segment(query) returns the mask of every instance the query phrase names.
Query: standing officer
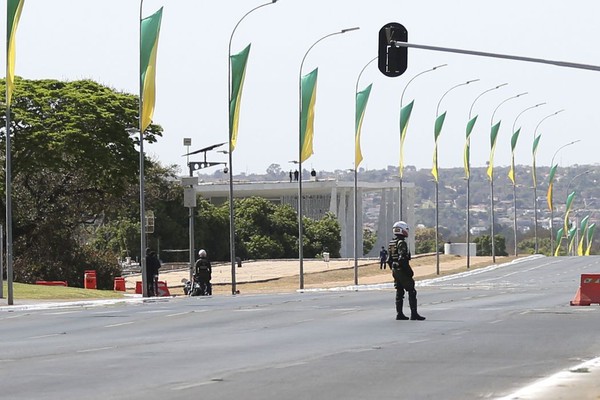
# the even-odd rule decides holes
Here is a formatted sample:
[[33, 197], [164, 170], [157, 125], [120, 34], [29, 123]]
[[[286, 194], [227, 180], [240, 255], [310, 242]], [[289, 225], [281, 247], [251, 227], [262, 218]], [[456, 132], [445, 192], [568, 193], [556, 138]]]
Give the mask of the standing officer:
[[397, 315], [395, 320], [408, 320], [409, 318], [403, 314], [402, 310], [403, 306], [404, 292], [408, 292], [408, 296], [411, 313], [410, 320], [425, 320], [425, 317], [420, 316], [417, 311], [417, 292], [415, 289], [414, 273], [409, 264], [411, 256], [406, 240], [409, 234], [409, 227], [407, 223], [403, 221], [399, 221], [393, 224], [393, 234], [396, 237], [389, 242], [388, 251], [388, 262], [394, 278], [394, 285], [396, 289], [396, 296], [395, 300]]

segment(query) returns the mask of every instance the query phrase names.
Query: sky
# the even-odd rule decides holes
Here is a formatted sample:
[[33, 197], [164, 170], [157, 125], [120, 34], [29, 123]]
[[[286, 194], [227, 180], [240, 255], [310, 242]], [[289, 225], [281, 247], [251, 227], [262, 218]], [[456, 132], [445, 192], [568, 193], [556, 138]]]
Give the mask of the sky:
[[[554, 66], [410, 49], [407, 72], [397, 78], [384, 77], [373, 61], [358, 78], [363, 67], [377, 55], [378, 31], [390, 21], [404, 24], [412, 43], [599, 65], [600, 2], [592, 0], [507, 0], [500, 2], [473, 0], [368, 0], [280, 0], [249, 14], [239, 25], [232, 40], [232, 55], [239, 52], [252, 42], [243, 92], [237, 146], [233, 154], [233, 173], [264, 173], [271, 164], [279, 164], [284, 171], [296, 167], [289, 161], [298, 160], [298, 78], [319, 67], [313, 154], [302, 166], [307, 169], [334, 171], [354, 168], [355, 92], [373, 84], [363, 123], [361, 147], [364, 158], [359, 168], [378, 169], [399, 165], [399, 119], [401, 96], [404, 104], [416, 100], [405, 141], [404, 164], [431, 169], [434, 149], [434, 123], [437, 113], [448, 112], [438, 143], [439, 168], [462, 167], [466, 127], [471, 107], [478, 120], [471, 137], [471, 166], [484, 167], [490, 156], [490, 125], [502, 120], [493, 165], [510, 166], [512, 128], [522, 128], [515, 152], [515, 164], [531, 165], [534, 133], [542, 134], [536, 160], [538, 166], [549, 166], [552, 160], [562, 166], [597, 163], [600, 122], [600, 73]], [[236, 23], [251, 9], [268, 1], [144, 0], [143, 15], [148, 16], [164, 5], [157, 64], [157, 99], [153, 121], [165, 129], [158, 143], [145, 146], [148, 155], [164, 164], [177, 164], [185, 174], [186, 152], [228, 141], [228, 44]], [[138, 38], [140, 2], [131, 0], [26, 0], [17, 33], [16, 75], [29, 79], [92, 79], [120, 91], [138, 94]], [[333, 36], [318, 43], [308, 54], [301, 72], [300, 62], [312, 44], [325, 35], [356, 26], [361, 30]], [[227, 155], [215, 151], [208, 154], [208, 161], [227, 161]], [[447, 66], [420, 76], [406, 86], [412, 77], [441, 63]], [[508, 85], [484, 95], [474, 102], [483, 91], [504, 83]], [[472, 79], [480, 80], [447, 92], [452, 87]], [[505, 99], [524, 92], [528, 94], [500, 105]], [[190, 149], [183, 146], [183, 138], [192, 138]], [[566, 110], [541, 122], [543, 118], [561, 109]], [[576, 140], [581, 141], [558, 151], [561, 146]], [[545, 105], [523, 111], [541, 102]], [[5, 51], [0, 60], [5, 65]]]

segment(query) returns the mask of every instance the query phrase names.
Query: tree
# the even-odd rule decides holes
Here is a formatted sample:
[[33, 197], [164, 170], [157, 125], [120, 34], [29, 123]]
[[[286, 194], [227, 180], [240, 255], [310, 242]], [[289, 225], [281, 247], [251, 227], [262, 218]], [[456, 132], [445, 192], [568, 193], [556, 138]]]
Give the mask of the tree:
[[369, 253], [373, 248], [376, 242], [377, 238], [376, 233], [369, 229], [364, 229], [363, 232], [363, 256]]
[[[421, 228], [416, 230], [415, 235], [415, 250], [416, 254], [431, 253], [436, 251], [435, 246], [436, 231], [435, 228]], [[438, 244], [442, 243], [442, 241], [438, 239]]]
[[[109, 259], [116, 265], [116, 258], [93, 255], [86, 244], [90, 231], [85, 227], [95, 227], [105, 222], [128, 216], [129, 199], [137, 197], [134, 188], [138, 178], [138, 153], [135, 147], [139, 139], [129, 135], [128, 129], [137, 126], [138, 103], [136, 96], [118, 92], [88, 80], [65, 82], [54, 80], [32, 81], [17, 78], [15, 96], [11, 109], [11, 132], [14, 137], [12, 148], [13, 170], [12, 178], [13, 198], [13, 234], [15, 279], [23, 281], [53, 277], [61, 279], [80, 266], [82, 258], [91, 257], [105, 261]], [[154, 142], [163, 129], [152, 124], [145, 135], [145, 141]], [[1, 141], [6, 141], [6, 131], [1, 132]], [[7, 122], [2, 112], [2, 126]]]
[[304, 254], [307, 258], [313, 258], [325, 251], [329, 251], [331, 258], [340, 257], [341, 241], [341, 232], [339, 224], [334, 214], [328, 212], [322, 219], [317, 221], [304, 217], [303, 221], [305, 229], [304, 242], [303, 244]]
[[[490, 235], [483, 235], [478, 237], [473, 240], [477, 245], [477, 256], [491, 256], [492, 254], [491, 242]], [[494, 248], [496, 256], [507, 256], [505, 240], [504, 236], [500, 235], [494, 235]]]

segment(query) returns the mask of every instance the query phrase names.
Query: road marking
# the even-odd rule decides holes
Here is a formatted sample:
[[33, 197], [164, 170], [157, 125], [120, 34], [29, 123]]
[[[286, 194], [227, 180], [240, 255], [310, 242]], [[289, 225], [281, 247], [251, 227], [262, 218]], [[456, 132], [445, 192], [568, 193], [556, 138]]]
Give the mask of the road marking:
[[177, 386], [171, 388], [171, 390], [185, 390], [207, 385], [221, 382], [224, 380], [222, 379], [213, 379], [209, 381], [200, 382]]
[[552, 392], [553, 389], [557, 387], [564, 387], [567, 383], [567, 382], [576, 380], [582, 376], [574, 372], [587, 371], [600, 368], [600, 357], [597, 358], [590, 360], [578, 365], [559, 372], [548, 377], [544, 378], [524, 387], [509, 395], [496, 400], [538, 399], [545, 398], [544, 393]]
[[122, 326], [127, 325], [133, 324], [135, 322], [131, 321], [130, 322], [126, 322], [114, 324], [104, 326], [104, 328], [109, 328]]
[[39, 339], [52, 337], [64, 335], [66, 333], [55, 333], [54, 334], [50, 334], [35, 336], [29, 337], [26, 339]]
[[498, 320], [497, 320], [489, 322], [489, 324], [495, 324], [505, 321], [500, 319]]
[[77, 353], [85, 353], [101, 351], [106, 350], [117, 348], [115, 346], [111, 346], [109, 347], [91, 348], [90, 349], [78, 350]]

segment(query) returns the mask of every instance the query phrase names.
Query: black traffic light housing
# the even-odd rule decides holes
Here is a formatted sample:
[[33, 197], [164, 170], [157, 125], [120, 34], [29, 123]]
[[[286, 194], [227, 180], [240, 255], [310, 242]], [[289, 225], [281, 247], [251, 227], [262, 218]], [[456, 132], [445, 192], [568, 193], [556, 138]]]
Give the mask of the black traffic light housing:
[[379, 32], [378, 49], [378, 69], [385, 75], [391, 77], [396, 77], [402, 75], [407, 69], [408, 47], [396, 47], [395, 42], [408, 42], [408, 33], [406, 28], [402, 25], [398, 23], [388, 23], [381, 28]]

